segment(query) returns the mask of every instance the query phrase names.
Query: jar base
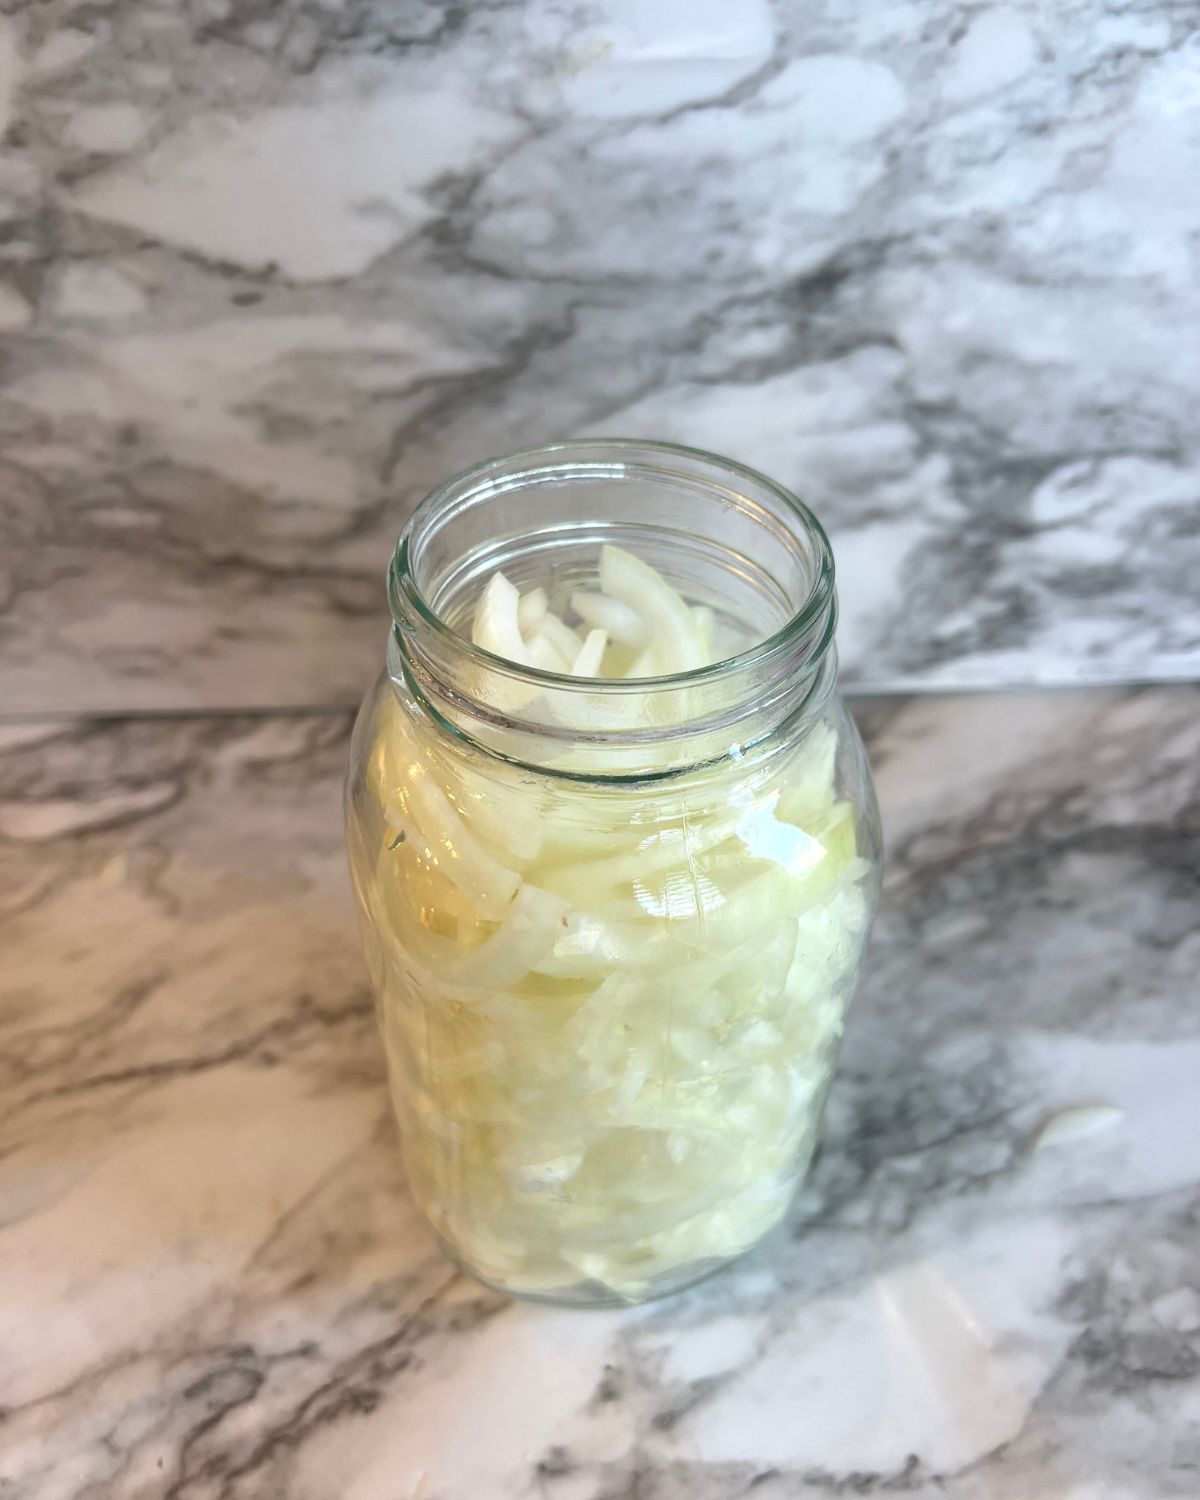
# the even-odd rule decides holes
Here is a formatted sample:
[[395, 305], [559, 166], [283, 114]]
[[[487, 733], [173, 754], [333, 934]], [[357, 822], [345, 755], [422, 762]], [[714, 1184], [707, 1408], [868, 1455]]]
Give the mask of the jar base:
[[467, 1263], [442, 1236], [434, 1231], [434, 1238], [445, 1257], [463, 1273], [487, 1289], [516, 1301], [536, 1305], [595, 1311], [626, 1309], [661, 1300], [688, 1290], [710, 1279], [741, 1259], [741, 1255], [707, 1261], [692, 1266], [672, 1277], [665, 1277], [636, 1296], [623, 1296], [597, 1282], [583, 1281], [572, 1286], [541, 1291], [524, 1288], [513, 1288], [490, 1278]]

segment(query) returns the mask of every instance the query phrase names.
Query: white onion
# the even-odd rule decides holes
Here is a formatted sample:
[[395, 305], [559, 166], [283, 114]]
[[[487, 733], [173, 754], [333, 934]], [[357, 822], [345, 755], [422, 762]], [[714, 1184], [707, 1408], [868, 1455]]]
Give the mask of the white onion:
[[637, 611], [619, 600], [602, 593], [575, 590], [570, 597], [570, 605], [590, 627], [604, 629], [616, 643], [640, 649], [647, 643], [649, 632]]
[[533, 630], [546, 615], [549, 603], [547, 590], [540, 586], [521, 594], [517, 610], [519, 628], [523, 636], [527, 639]]
[[[467, 1266], [512, 1291], [554, 1291], [588, 1279], [627, 1299], [750, 1246], [780, 1217], [815, 1142], [820, 1106], [868, 918], [852, 811], [836, 794], [836, 731], [820, 721], [764, 781], [738, 766], [656, 790], [596, 792], [525, 775], [434, 739], [393, 696], [382, 700], [371, 773], [389, 830], [359, 886], [373, 936], [369, 943], [413, 1191], [440, 1234]], [[584, 640], [551, 611], [545, 588], [519, 593], [499, 572], [482, 592], [472, 629], [476, 643], [515, 662], [597, 678], [626, 650], [625, 676], [689, 670], [712, 660], [713, 610], [687, 604], [659, 574], [621, 548], [602, 549], [599, 592], [576, 591], [570, 606], [590, 627]]]

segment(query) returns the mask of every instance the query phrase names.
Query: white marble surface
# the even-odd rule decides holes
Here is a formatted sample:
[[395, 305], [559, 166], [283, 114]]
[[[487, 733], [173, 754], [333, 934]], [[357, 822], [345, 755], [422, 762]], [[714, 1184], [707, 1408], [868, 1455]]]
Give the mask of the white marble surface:
[[843, 658], [858, 683], [947, 686], [1181, 677], [1200, 663], [1197, 386], [1200, 379], [1200, 24], [1193, 6], [1165, 4], [782, 3], [495, 0], [466, 5], [349, 0], [47, 0], [0, 21], [0, 331], [0, 708], [27, 713], [184, 707], [351, 704], [375, 671], [385, 615], [380, 571], [408, 507], [434, 480], [489, 453], [573, 433], [662, 435], [727, 451], [797, 487], [829, 522], [843, 569]]
[[432, 1247], [403, 1189], [343, 869], [338, 792], [349, 724], [343, 714], [10, 725], [0, 735], [0, 1495], [10, 1500], [777, 1500], [853, 1494], [972, 1500], [1192, 1500], [1200, 1471], [1200, 1018], [1197, 1011], [1200, 716], [1196, 688], [883, 701], [863, 706], [892, 851], [873, 953], [831, 1103], [828, 1145], [790, 1224], [738, 1267], [687, 1295], [629, 1314], [557, 1312], [508, 1304], [456, 1274]]

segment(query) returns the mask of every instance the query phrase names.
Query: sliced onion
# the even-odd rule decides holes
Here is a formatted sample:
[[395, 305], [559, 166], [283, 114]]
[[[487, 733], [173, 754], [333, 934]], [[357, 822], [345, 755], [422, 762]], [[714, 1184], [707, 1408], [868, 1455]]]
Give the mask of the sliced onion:
[[495, 859], [456, 812], [424, 763], [415, 760], [397, 798], [385, 812], [392, 829], [410, 843], [412, 853], [421, 855], [474, 905], [483, 919], [502, 916], [522, 881], [519, 873]]
[[567, 670], [583, 645], [581, 637], [553, 613], [547, 613], [535, 628], [532, 636], [532, 640], [543, 640], [552, 647], [564, 663], [563, 671]]
[[562, 674], [566, 673], [575, 653], [570, 657], [564, 655], [539, 626], [535, 629], [526, 646], [528, 664], [536, 667], [540, 670]]
[[598, 677], [608, 640], [607, 632], [603, 629], [593, 629], [588, 632], [583, 645], [579, 650], [571, 667], [572, 675], [582, 677]]
[[497, 655], [521, 665], [532, 665], [531, 659], [521, 632], [518, 617], [519, 593], [502, 572], [496, 571], [487, 585], [476, 609], [472, 637], [475, 644]]
[[539, 586], [522, 594], [519, 599], [517, 609], [518, 623], [521, 633], [526, 639], [547, 614], [549, 603], [547, 589]]
[[620, 600], [601, 593], [580, 590], [572, 593], [569, 601], [572, 608], [591, 627], [605, 630], [614, 642], [640, 649], [647, 643], [648, 630], [637, 610]]
[[638, 611], [651, 627], [659, 670], [664, 673], [684, 672], [707, 665], [701, 642], [690, 609], [677, 592], [653, 569], [623, 549], [608, 545], [601, 548], [600, 573], [603, 591]]
[[[424, 744], [401, 710], [384, 716], [370, 773], [386, 813], [386, 845], [358, 886], [377, 940], [370, 944], [414, 1193], [448, 1245], [483, 1276], [516, 1290], [547, 1291], [591, 1280], [628, 1299], [747, 1247], [781, 1216], [815, 1141], [820, 1104], [869, 913], [852, 809], [836, 793], [836, 731], [820, 722], [765, 782], [737, 769], [629, 797], [591, 793]], [[498, 573], [479, 600], [472, 638], [513, 663], [587, 677], [659, 675], [702, 667], [714, 659], [715, 612], [687, 602], [651, 568], [620, 548], [602, 549], [599, 592], [576, 591], [569, 605], [589, 628], [583, 639], [557, 616], [543, 587], [521, 595]], [[566, 754], [567, 769], [589, 769]]]
[[714, 611], [709, 606], [694, 606], [691, 611], [692, 621], [704, 660], [703, 664], [708, 665], [714, 661], [715, 617]]

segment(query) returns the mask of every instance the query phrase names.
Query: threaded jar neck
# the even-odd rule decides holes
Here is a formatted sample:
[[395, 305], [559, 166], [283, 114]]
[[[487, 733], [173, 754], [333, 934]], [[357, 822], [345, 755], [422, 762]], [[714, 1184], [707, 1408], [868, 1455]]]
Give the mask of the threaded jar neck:
[[[441, 484], [416, 508], [400, 538], [388, 572], [389, 599], [394, 623], [388, 668], [426, 711], [454, 736], [538, 770], [576, 762], [590, 779], [646, 780], [763, 746], [817, 711], [835, 682], [836, 597], [832, 551], [819, 521], [797, 497], [754, 470], [703, 451], [638, 440], [598, 439], [558, 443], [488, 461]], [[470, 641], [471, 618], [479, 592], [498, 568], [520, 588], [548, 582], [558, 589], [589, 584], [603, 543], [621, 545], [658, 569], [688, 600], [715, 608], [740, 635], [738, 650], [706, 667], [665, 677], [609, 680], [579, 678], [523, 667], [491, 654]]]

